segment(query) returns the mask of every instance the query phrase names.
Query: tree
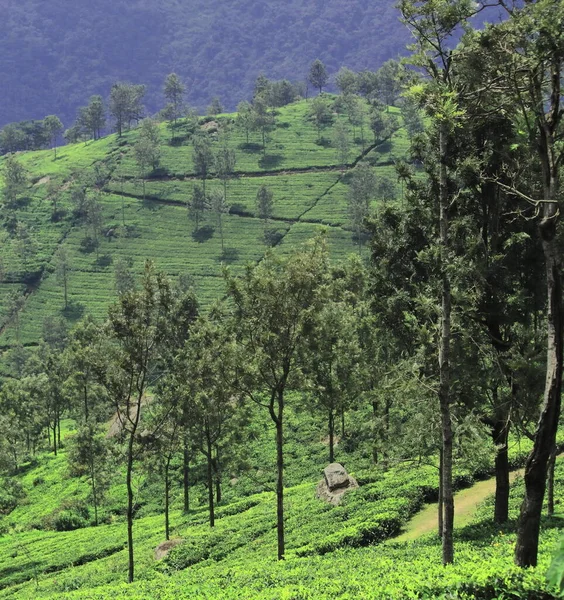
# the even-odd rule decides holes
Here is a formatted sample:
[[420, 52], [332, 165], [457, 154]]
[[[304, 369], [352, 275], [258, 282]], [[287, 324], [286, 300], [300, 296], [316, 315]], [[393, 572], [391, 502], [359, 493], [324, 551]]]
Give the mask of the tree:
[[245, 131], [247, 145], [249, 142], [249, 133], [256, 129], [255, 116], [252, 106], [248, 101], [244, 101], [238, 104], [237, 109], [236, 125]]
[[383, 107], [377, 105], [372, 108], [370, 116], [370, 127], [374, 135], [374, 140], [375, 144], [381, 144], [389, 139], [395, 132], [398, 128], [399, 124], [396, 116], [384, 112]]
[[149, 168], [153, 171], [158, 168], [160, 161], [161, 154], [160, 141], [160, 130], [158, 125], [154, 120], [147, 118], [142, 121], [139, 130], [139, 136], [134, 146], [134, 150], [135, 158], [140, 169], [143, 185], [143, 199], [145, 199], [146, 192], [145, 187], [146, 180]]
[[376, 178], [373, 170], [367, 163], [361, 163], [353, 170], [347, 198], [349, 213], [359, 248], [359, 254], [362, 246], [362, 236], [364, 229], [365, 220], [369, 216], [371, 203], [375, 196], [376, 190]]
[[196, 175], [200, 176], [202, 181], [202, 186], [204, 197], [206, 197], [206, 181], [214, 162], [214, 158], [210, 140], [208, 136], [204, 134], [194, 136], [193, 141], [193, 158], [194, 168]]
[[360, 388], [360, 374], [361, 352], [356, 327], [356, 318], [353, 307], [344, 302], [331, 300], [326, 303], [318, 314], [308, 339], [308, 350], [306, 354], [310, 361], [307, 367], [307, 373], [311, 381], [311, 391], [318, 408], [327, 415], [329, 442], [329, 463], [334, 463], [335, 429], [335, 420], [337, 415], [344, 412]]
[[384, 104], [388, 107], [395, 104], [401, 92], [402, 86], [401, 78], [404, 71], [403, 65], [396, 60], [390, 59], [383, 64], [377, 72], [378, 95]]
[[196, 232], [199, 228], [200, 222], [203, 218], [204, 212], [208, 206], [207, 203], [203, 187], [198, 185], [194, 185], [192, 196], [188, 203], [188, 214], [190, 219], [194, 221]]
[[134, 508], [133, 469], [139, 453], [138, 443], [144, 405], [147, 400], [147, 391], [155, 383], [159, 373], [159, 361], [166, 352], [169, 329], [168, 325], [173, 299], [169, 282], [162, 274], [156, 273], [152, 264], [147, 261], [140, 289], [127, 292], [119, 297], [117, 302], [110, 307], [108, 320], [104, 329], [106, 343], [95, 366], [97, 377], [105, 389], [114, 407], [116, 427], [125, 444], [126, 486], [127, 492], [128, 582], [132, 582], [134, 578], [133, 518]]
[[28, 180], [28, 173], [24, 167], [14, 154], [10, 154], [5, 157], [2, 173], [4, 180], [3, 194], [4, 198], [4, 203], [7, 208], [15, 208], [20, 198], [27, 186]]
[[112, 87], [110, 95], [109, 108], [109, 113], [114, 119], [117, 132], [121, 138], [124, 128], [129, 128], [132, 121], [139, 121], [142, 117], [144, 110], [142, 103], [145, 93], [145, 86], [125, 83], [115, 83]]
[[60, 245], [57, 250], [55, 256], [55, 270], [57, 281], [59, 284], [63, 286], [64, 300], [64, 306], [66, 310], [68, 307], [68, 284], [71, 267], [69, 254], [65, 245]]
[[240, 342], [238, 359], [235, 363], [239, 371], [237, 378], [239, 390], [253, 401], [267, 409], [276, 429], [276, 458], [277, 480], [276, 487], [277, 509], [277, 552], [279, 560], [283, 560], [285, 553], [284, 526], [284, 418], [285, 396], [288, 389], [297, 386], [301, 378], [302, 365], [300, 359], [310, 325], [322, 303], [322, 287], [327, 267], [328, 256], [324, 239], [317, 238], [304, 248], [294, 253], [284, 261], [270, 253], [256, 267], [249, 267], [242, 278], [237, 279], [227, 274], [228, 297], [233, 304], [233, 324], [237, 338]]
[[318, 138], [317, 142], [321, 142], [321, 129], [331, 123], [332, 119], [332, 112], [328, 102], [324, 97], [318, 96], [310, 103], [309, 114], [313, 120], [317, 129]]
[[130, 257], [119, 257], [115, 264], [115, 280], [114, 284], [115, 290], [118, 295], [119, 296], [135, 289], [135, 277], [132, 270], [133, 268], [133, 259]]
[[269, 111], [267, 102], [263, 95], [259, 95], [254, 98], [252, 108], [253, 115], [252, 119], [255, 127], [261, 131], [263, 151], [263, 156], [266, 156], [266, 150], [267, 134], [272, 131], [275, 125], [275, 119], [271, 112]]
[[77, 433], [71, 437], [67, 457], [70, 469], [72, 475], [77, 476], [86, 475], [90, 485], [91, 495], [94, 512], [94, 525], [99, 526], [99, 507], [109, 486], [109, 452], [107, 436], [98, 425], [92, 422], [87, 422], [79, 427]]
[[335, 82], [338, 88], [343, 96], [349, 96], [358, 93], [358, 77], [356, 73], [346, 67], [341, 67], [337, 74], [335, 78]]
[[223, 182], [223, 193], [225, 198], [227, 198], [227, 187], [229, 179], [232, 177], [236, 163], [236, 156], [233, 150], [232, 151], [224, 140], [215, 155], [214, 159], [215, 171], [218, 178]]
[[348, 119], [353, 128], [353, 138], [356, 138], [355, 127], [360, 127], [361, 141], [363, 151], [365, 148], [364, 129], [366, 116], [366, 112], [364, 103], [361, 98], [355, 95], [349, 95], [345, 97], [346, 105], [346, 110], [348, 115]]
[[257, 191], [256, 200], [257, 215], [263, 222], [263, 233], [266, 241], [267, 228], [269, 219], [272, 217], [274, 206], [273, 192], [265, 185], [261, 185]]
[[164, 96], [168, 104], [168, 116], [170, 121], [170, 125], [173, 141], [174, 139], [177, 128], [178, 119], [181, 117], [185, 110], [184, 96], [186, 92], [186, 87], [178, 75], [174, 73], [170, 73], [166, 78], [164, 86]]
[[350, 153], [349, 131], [345, 124], [339, 120], [336, 124], [334, 129], [333, 142], [337, 152], [338, 161], [343, 173], [347, 165]]
[[500, 105], [510, 115], [516, 129], [523, 132], [521, 143], [516, 144], [516, 149], [523, 147], [526, 152], [525, 164], [529, 164], [525, 177], [519, 177], [523, 164], [512, 165], [510, 182], [497, 181], [498, 185], [518, 200], [526, 202], [531, 208], [533, 218], [537, 217], [539, 238], [545, 264], [547, 300], [547, 349], [545, 390], [533, 446], [525, 467], [525, 496], [520, 513], [515, 554], [515, 562], [522, 567], [535, 566], [537, 561], [540, 520], [545, 491], [548, 466], [554, 446], [561, 406], [561, 394], [563, 363], [563, 323], [561, 254], [559, 248], [560, 208], [560, 171], [564, 155], [560, 141], [564, 124], [564, 110], [561, 86], [564, 60], [564, 9], [560, 3], [540, 1], [511, 9], [509, 21], [487, 31], [479, 40], [478, 48], [494, 55], [487, 64], [486, 83], [494, 81], [503, 99]]
[[308, 76], [308, 80], [314, 87], [318, 89], [320, 94], [322, 93], [323, 87], [325, 87], [328, 81], [328, 76], [324, 65], [318, 58], [312, 64]]
[[223, 216], [229, 213], [230, 207], [226, 201], [224, 194], [218, 190], [213, 190], [210, 196], [210, 209], [215, 213], [220, 233], [222, 253], [225, 253], [224, 243], [223, 220]]
[[76, 126], [82, 131], [95, 140], [99, 139], [102, 131], [106, 125], [106, 118], [105, 109], [102, 97], [98, 95], [91, 96], [91, 97], [87, 106], [80, 109]]
[[[453, 73], [456, 64], [449, 46], [458, 27], [467, 27], [469, 18], [479, 9], [469, 0], [448, 0], [417, 2], [410, 0], [401, 0], [399, 7], [404, 21], [415, 36], [413, 63], [424, 70], [429, 79], [425, 92], [427, 111], [435, 123], [437, 140], [436, 155], [438, 170], [436, 185], [438, 190], [439, 268], [441, 282], [440, 333], [438, 348], [439, 379], [438, 395], [441, 418], [442, 442], [441, 460], [442, 520], [442, 534], [443, 564], [452, 563], [454, 555], [453, 534], [454, 510], [453, 485], [453, 436], [451, 382], [451, 318], [452, 304], [450, 262], [452, 257], [449, 220], [452, 209], [452, 191], [449, 187], [448, 166], [448, 144], [461, 115], [457, 104]], [[376, 139], [377, 130], [373, 127]]]
[[207, 114], [211, 116], [214, 116], [222, 113], [224, 110], [220, 100], [217, 96], [212, 99], [212, 101], [207, 110]]
[[234, 343], [225, 327], [211, 319], [200, 317], [191, 330], [191, 334], [181, 358], [178, 375], [183, 383], [183, 403], [193, 441], [206, 460], [206, 476], [208, 492], [209, 523], [212, 528], [215, 524], [214, 501], [214, 468], [219, 469], [217, 463], [219, 445], [229, 435], [229, 426], [237, 407], [236, 399], [233, 395]]
[[63, 131], [64, 127], [60, 119], [55, 115], [51, 115], [44, 118], [44, 126], [47, 134], [54, 150], [54, 157], [56, 161], [57, 155], [57, 140], [59, 136]]

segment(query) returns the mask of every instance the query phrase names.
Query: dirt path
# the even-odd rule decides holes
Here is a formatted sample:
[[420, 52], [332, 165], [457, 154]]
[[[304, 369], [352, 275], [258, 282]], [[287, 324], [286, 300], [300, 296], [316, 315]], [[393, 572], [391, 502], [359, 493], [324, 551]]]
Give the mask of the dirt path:
[[[476, 512], [478, 505], [489, 496], [495, 493], [495, 477], [487, 480], [478, 482], [472, 486], [455, 494], [455, 519], [454, 524], [455, 528], [467, 525], [472, 519]], [[397, 542], [412, 541], [426, 534], [437, 530], [437, 521], [438, 503], [432, 503], [427, 505], [410, 520], [407, 524], [404, 532], [398, 536], [389, 540], [391, 542]], [[519, 476], [523, 476], [524, 470], [520, 469], [510, 473], [510, 481], [512, 482]]]

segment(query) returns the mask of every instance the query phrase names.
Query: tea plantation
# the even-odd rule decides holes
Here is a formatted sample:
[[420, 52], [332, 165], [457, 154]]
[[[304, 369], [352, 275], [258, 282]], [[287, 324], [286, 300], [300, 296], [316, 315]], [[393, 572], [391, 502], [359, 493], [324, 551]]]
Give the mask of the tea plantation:
[[[46, 318], [62, 316], [71, 323], [88, 313], [100, 319], [115, 296], [115, 265], [121, 260], [131, 261], [132, 272], [140, 273], [147, 257], [172, 277], [190, 275], [202, 306], [207, 306], [223, 294], [222, 265], [229, 265], [236, 274], [245, 264], [257, 262], [265, 252], [265, 226], [270, 243], [284, 252], [326, 226], [332, 255], [337, 259], [357, 250], [348, 213], [347, 196], [352, 169], [361, 159], [371, 165], [378, 181], [389, 180], [398, 202], [402, 193], [392, 164], [407, 153], [409, 139], [402, 128], [384, 143], [374, 144], [368, 126], [361, 140], [358, 128], [353, 131], [345, 115], [333, 113], [332, 122], [318, 129], [309, 115], [309, 104], [304, 100], [279, 109], [263, 150], [261, 133], [251, 133], [248, 143], [246, 133], [236, 126], [234, 114], [179, 125], [173, 144], [167, 124], [161, 124], [160, 167], [147, 175], [144, 195], [140, 170], [135, 159], [134, 146], [140, 132], [134, 128], [119, 138], [114, 134], [99, 140], [59, 147], [55, 161], [53, 150], [23, 153], [17, 157], [25, 169], [30, 183], [1, 225], [2, 271], [0, 278], [0, 348], [6, 349], [17, 343], [32, 345], [38, 341]], [[230, 212], [222, 217], [223, 245], [215, 215], [207, 209], [197, 230], [186, 209], [196, 184], [200, 182], [193, 163], [193, 135], [201, 129], [211, 142], [212, 153], [225, 144], [235, 153], [236, 164], [225, 188]], [[102, 213], [95, 236], [85, 219], [77, 217], [76, 188], [86, 173], [95, 178], [89, 193], [96, 187]], [[332, 136], [335, 125], [340, 120], [349, 130], [348, 166], [342, 169]], [[256, 193], [263, 184], [273, 192], [274, 208], [267, 224], [257, 217]], [[62, 284], [56, 275], [56, 251], [61, 246], [66, 247], [68, 259], [68, 303], [65, 309]], [[212, 169], [206, 183], [208, 195], [223, 185]]]

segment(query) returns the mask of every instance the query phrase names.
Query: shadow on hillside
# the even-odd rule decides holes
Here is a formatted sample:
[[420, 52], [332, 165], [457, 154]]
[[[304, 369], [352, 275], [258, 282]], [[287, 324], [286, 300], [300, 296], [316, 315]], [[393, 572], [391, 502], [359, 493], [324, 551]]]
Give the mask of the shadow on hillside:
[[66, 308], [62, 308], [62, 313], [66, 319], [73, 321], [79, 320], [83, 315], [85, 311], [85, 307], [82, 303], [75, 301], [71, 300]]
[[207, 241], [212, 238], [214, 231], [214, 227], [208, 225], [204, 225], [193, 231], [192, 236], [193, 240], [199, 243], [203, 243]]
[[239, 148], [245, 152], [252, 153], [258, 153], [262, 152], [263, 149], [261, 144], [256, 143], [252, 142], [247, 142], [249, 143], [243, 143], [239, 145]]
[[226, 247], [223, 251], [218, 258], [218, 262], [230, 264], [237, 261], [241, 252], [237, 248]]
[[316, 145], [320, 146], [324, 148], [327, 148], [332, 146], [332, 141], [324, 136], [315, 141]]
[[268, 154], [260, 158], [258, 163], [260, 168], [265, 169], [271, 169], [275, 168], [279, 166], [283, 160], [283, 156], [279, 154]]
[[104, 254], [99, 256], [96, 260], [96, 266], [104, 268], [109, 266], [112, 264], [113, 260], [112, 256], [109, 254]]
[[229, 209], [230, 214], [242, 215], [243, 216], [251, 215], [251, 214], [245, 205], [241, 203], [235, 203], [230, 206], [230, 211]]

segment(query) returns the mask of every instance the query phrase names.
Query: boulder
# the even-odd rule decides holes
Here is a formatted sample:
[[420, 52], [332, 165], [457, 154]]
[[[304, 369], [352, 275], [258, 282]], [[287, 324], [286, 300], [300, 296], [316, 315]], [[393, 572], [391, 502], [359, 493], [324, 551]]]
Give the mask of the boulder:
[[172, 549], [185, 541], [181, 538], [175, 538], [170, 540], [163, 542], [156, 547], [154, 553], [155, 560], [160, 560], [166, 557]]
[[357, 481], [347, 473], [346, 469], [340, 463], [333, 463], [324, 468], [324, 478], [318, 483], [316, 494], [318, 498], [335, 505], [339, 504], [344, 494], [348, 491], [359, 487]]

